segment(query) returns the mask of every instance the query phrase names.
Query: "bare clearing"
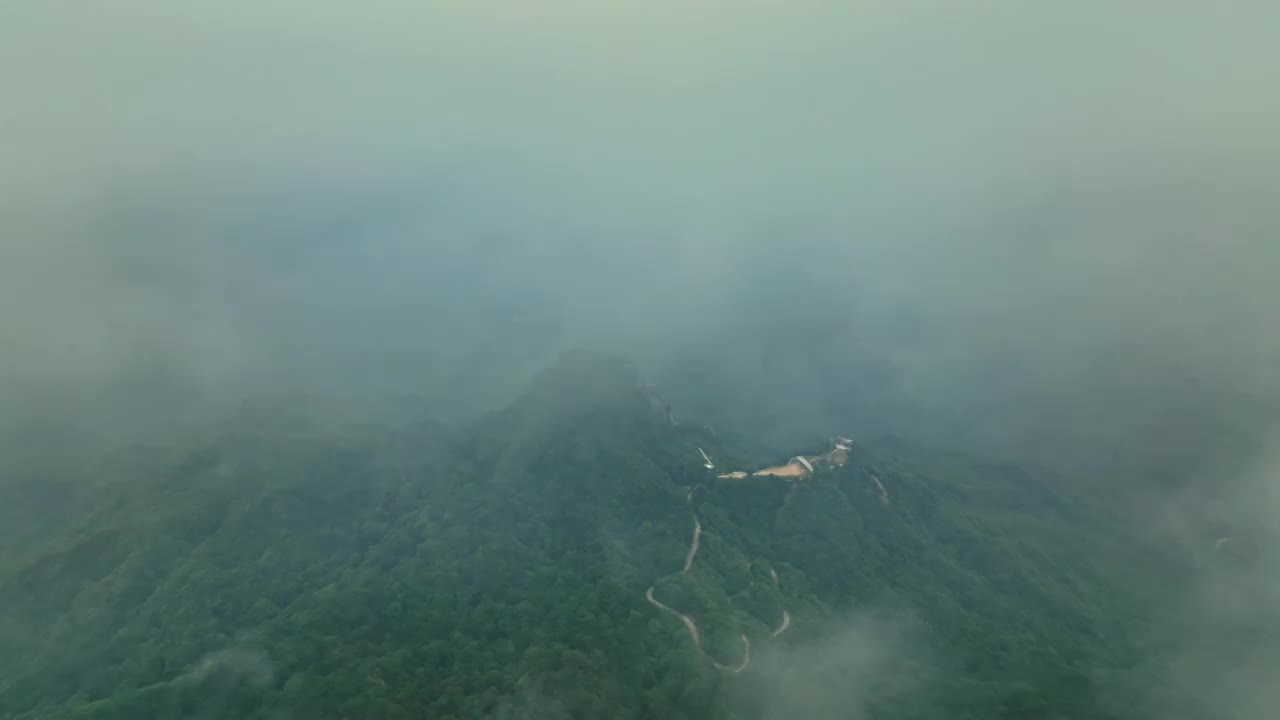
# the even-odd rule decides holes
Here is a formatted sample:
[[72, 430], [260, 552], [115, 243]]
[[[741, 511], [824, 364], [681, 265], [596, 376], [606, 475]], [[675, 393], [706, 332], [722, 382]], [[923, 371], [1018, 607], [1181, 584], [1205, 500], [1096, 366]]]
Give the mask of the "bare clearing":
[[[795, 479], [812, 476], [821, 468], [836, 468], [844, 466], [848, 462], [850, 455], [851, 441], [841, 437], [833, 440], [832, 450], [824, 454], [809, 456], [798, 455], [791, 458], [786, 464], [768, 467], [751, 473], [752, 476], [770, 476]], [[717, 475], [721, 478], [742, 478], [748, 476], [743, 470]]]
[[809, 471], [801, 465], [797, 463], [771, 467], [754, 472], [754, 476], [771, 476], [789, 478], [808, 477]]

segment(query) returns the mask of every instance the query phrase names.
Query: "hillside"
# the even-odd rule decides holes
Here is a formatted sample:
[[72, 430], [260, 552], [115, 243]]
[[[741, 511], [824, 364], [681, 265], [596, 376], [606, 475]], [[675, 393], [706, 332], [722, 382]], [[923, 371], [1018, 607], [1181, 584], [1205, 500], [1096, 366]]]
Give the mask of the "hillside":
[[[63, 484], [52, 499], [28, 478], [22, 502], [64, 509], [33, 539], [10, 542], [0, 569], [0, 716], [18, 718], [705, 718], [844, 717], [909, 718], [1124, 717], [1138, 662], [1142, 577], [1121, 584], [1108, 568], [1142, 564], [1106, 527], [1092, 501], [1063, 494], [1061, 484], [1014, 467], [888, 443], [853, 447], [807, 477], [716, 477], [745, 464], [718, 443], [715, 431], [681, 419], [625, 360], [574, 353], [547, 370], [511, 406], [465, 429], [425, 426], [322, 429], [268, 418], [207, 434], [176, 454], [155, 451], [115, 469], [112, 483]], [[820, 437], [801, 454], [830, 448]]]

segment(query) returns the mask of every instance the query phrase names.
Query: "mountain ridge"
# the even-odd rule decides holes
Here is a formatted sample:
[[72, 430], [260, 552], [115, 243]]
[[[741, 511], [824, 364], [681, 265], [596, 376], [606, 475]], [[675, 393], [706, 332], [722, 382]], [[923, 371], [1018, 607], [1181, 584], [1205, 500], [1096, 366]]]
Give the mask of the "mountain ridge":
[[[850, 617], [893, 603], [921, 617], [928, 659], [857, 671], [887, 685], [856, 702], [888, 719], [1007, 713], [1045, 694], [1104, 718], [1091, 667], [1125, 668], [1132, 661], [1123, 598], [1089, 562], [1109, 541], [1087, 507], [1060, 497], [1061, 491], [1016, 468], [899, 447], [853, 446], [844, 465], [818, 467], [810, 477], [718, 478], [718, 470], [740, 467], [709, 428], [675, 422], [670, 408], [627, 360], [580, 352], [556, 361], [515, 402], [466, 429], [360, 427], [333, 434], [262, 422], [253, 432], [210, 438], [177, 463], [134, 481], [113, 505], [72, 520], [58, 545], [0, 577], [0, 603], [15, 610], [0, 628], [5, 654], [0, 713], [17, 718], [274, 717], [283, 712], [313, 717], [534, 717], [554, 706], [571, 717], [770, 718], [785, 712], [778, 662], [825, 646]], [[904, 695], [889, 670], [929, 683], [930, 691]], [[653, 600], [698, 626], [694, 634]]]

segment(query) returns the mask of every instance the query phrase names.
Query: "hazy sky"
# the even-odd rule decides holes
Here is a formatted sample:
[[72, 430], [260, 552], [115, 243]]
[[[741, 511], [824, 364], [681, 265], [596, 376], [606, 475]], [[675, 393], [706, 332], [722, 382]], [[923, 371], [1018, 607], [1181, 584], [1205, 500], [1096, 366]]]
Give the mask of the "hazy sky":
[[339, 3], [294, 1], [189, 3], [123, 1], [106, 4], [10, 3], [0, 12], [0, 253], [0, 380], [30, 392], [166, 386], [221, 398], [260, 384], [386, 395], [415, 393], [480, 406], [502, 399], [527, 368], [567, 344], [634, 354], [654, 373], [696, 360], [727, 393], [807, 403], [834, 378], [875, 372], [883, 407], [993, 405], [1097, 385], [1107, 392], [1160, 378], [1249, 394], [1275, 390], [1279, 341], [1271, 316], [1280, 261], [1278, 55], [1270, 32], [1280, 15], [1269, 3], [1117, 3], [748, 2]]

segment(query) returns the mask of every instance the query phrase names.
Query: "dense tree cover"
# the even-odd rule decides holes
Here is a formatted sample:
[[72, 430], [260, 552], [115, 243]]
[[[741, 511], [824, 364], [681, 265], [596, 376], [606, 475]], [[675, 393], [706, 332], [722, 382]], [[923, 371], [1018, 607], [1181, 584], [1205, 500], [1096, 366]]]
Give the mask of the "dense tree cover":
[[[794, 484], [773, 478], [718, 480], [701, 466], [698, 446], [727, 468], [736, 462], [709, 429], [679, 422], [626, 362], [573, 355], [545, 373], [512, 406], [466, 429], [432, 427], [316, 429], [295, 421], [245, 420], [180, 452], [157, 450], [110, 466], [110, 482], [47, 484], [23, 477], [6, 514], [63, 512], [8, 534], [0, 566], [0, 716], [19, 718], [745, 718], [770, 717], [790, 689], [777, 685], [779, 663], [803, 663], [837, 631], [871, 612], [911, 618], [913, 651], [880, 657], [857, 696], [871, 717], [1100, 718], [1132, 701], [1138, 596], [1107, 569], [1128, 559], [1091, 504], [1018, 469], [891, 444], [857, 448], [849, 465]], [[649, 585], [662, 602], [697, 619], [706, 652], [699, 652], [678, 620], [645, 602]], [[835, 687], [855, 680], [828, 652], [813, 661], [812, 675]], [[742, 633], [750, 638], [754, 663], [738, 676], [715, 670], [709, 659], [735, 665], [743, 656]], [[704, 529], [697, 561], [681, 574], [695, 511]], [[774, 638], [786, 610], [793, 626]]]

